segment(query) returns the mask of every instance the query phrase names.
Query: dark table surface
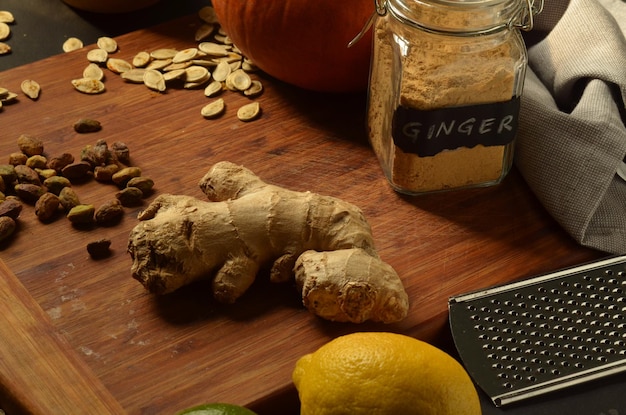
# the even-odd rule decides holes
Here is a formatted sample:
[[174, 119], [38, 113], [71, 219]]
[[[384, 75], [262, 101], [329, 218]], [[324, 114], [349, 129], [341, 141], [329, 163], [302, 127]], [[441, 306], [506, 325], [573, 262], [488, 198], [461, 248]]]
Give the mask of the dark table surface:
[[134, 12], [119, 14], [102, 14], [85, 12], [73, 8], [58, 0], [0, 0], [0, 10], [10, 11], [15, 16], [15, 21], [11, 26], [11, 37], [3, 42], [11, 46], [12, 52], [6, 55], [0, 55], [0, 72], [18, 66], [43, 59], [63, 52], [62, 45], [68, 37], [76, 37], [82, 40], [85, 45], [95, 43], [99, 36], [116, 36], [197, 12], [203, 6], [210, 5], [210, 0], [161, 0], [153, 6]]
[[[84, 12], [71, 8], [60, 0], [0, 0], [0, 10], [10, 11], [15, 16], [15, 23], [11, 24], [11, 37], [4, 41], [12, 47], [12, 53], [0, 56], [0, 82], [2, 78], [2, 71], [33, 62], [62, 53], [62, 44], [68, 37], [77, 37], [87, 44], [95, 43], [99, 36], [116, 36], [197, 12], [203, 6], [210, 5], [210, 0], [162, 0], [155, 5], [135, 12], [120, 14], [101, 14]], [[483, 396], [483, 408], [485, 415], [507, 414], [512, 415], [548, 414], [615, 415], [626, 414], [623, 392], [623, 376], [615, 376], [602, 381], [582, 386], [558, 393], [549, 395], [531, 402], [504, 409], [496, 408]]]

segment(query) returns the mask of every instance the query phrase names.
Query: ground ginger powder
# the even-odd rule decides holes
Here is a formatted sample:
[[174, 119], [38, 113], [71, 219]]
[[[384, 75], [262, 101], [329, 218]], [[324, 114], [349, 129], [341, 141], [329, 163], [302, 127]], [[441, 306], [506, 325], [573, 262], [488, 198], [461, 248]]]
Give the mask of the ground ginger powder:
[[494, 184], [500, 181], [510, 169], [513, 144], [461, 146], [453, 149], [446, 149], [431, 156], [424, 156], [404, 151], [395, 144], [392, 135], [392, 118], [397, 107], [402, 106], [424, 111], [442, 108], [470, 106], [510, 101], [521, 89], [520, 70], [520, 59], [525, 66], [525, 50], [516, 38], [506, 39], [502, 37], [514, 35], [506, 31], [483, 39], [477, 42], [462, 36], [443, 36], [422, 31], [419, 36], [415, 36], [415, 29], [405, 27], [388, 16], [378, 18], [374, 27], [374, 43], [368, 105], [368, 122], [370, 142], [392, 186], [400, 192], [412, 194], [458, 188]]

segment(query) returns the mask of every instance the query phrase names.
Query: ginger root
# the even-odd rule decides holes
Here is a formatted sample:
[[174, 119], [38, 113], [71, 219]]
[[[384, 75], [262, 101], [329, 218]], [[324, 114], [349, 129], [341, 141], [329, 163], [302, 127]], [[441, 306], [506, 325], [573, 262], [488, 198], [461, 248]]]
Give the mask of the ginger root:
[[408, 297], [400, 279], [392, 267], [381, 260], [376, 252], [370, 227], [359, 208], [339, 199], [307, 192], [298, 192], [265, 183], [248, 169], [228, 162], [219, 162], [198, 183], [210, 201], [203, 201], [190, 196], [165, 194], [157, 197], [138, 217], [140, 221], [130, 233], [128, 251], [133, 261], [131, 273], [148, 291], [158, 294], [168, 293], [199, 279], [212, 279], [213, 298], [224, 303], [233, 303], [251, 286], [261, 267], [271, 264], [270, 277], [271, 282], [286, 282], [295, 277], [305, 307], [320, 317], [333, 321], [360, 322], [367, 320], [389, 323], [403, 319], [408, 311]]

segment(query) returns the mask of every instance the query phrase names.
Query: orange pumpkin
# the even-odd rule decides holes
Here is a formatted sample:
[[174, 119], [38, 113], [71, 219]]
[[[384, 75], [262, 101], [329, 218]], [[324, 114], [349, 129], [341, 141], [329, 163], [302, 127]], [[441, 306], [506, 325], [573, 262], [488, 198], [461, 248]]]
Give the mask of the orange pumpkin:
[[310, 90], [325, 92], [347, 92], [363, 90], [367, 88], [371, 50], [371, 30], [358, 42], [350, 48], [346, 46], [361, 30], [374, 10], [374, 0], [213, 0], [212, 3], [219, 21], [236, 46], [261, 69], [268, 74], [285, 82]]

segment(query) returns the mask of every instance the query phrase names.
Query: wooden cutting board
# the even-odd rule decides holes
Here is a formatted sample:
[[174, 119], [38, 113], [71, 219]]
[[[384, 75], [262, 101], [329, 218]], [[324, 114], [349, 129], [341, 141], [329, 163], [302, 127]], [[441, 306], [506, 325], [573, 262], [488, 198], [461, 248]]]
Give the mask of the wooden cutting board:
[[[35, 218], [33, 206], [27, 206], [20, 217], [19, 230], [11, 242], [0, 247], [0, 256], [48, 317], [51, 324], [128, 414], [167, 414], [202, 402], [223, 401], [249, 406], [263, 414], [297, 414], [297, 404], [290, 376], [297, 359], [339, 335], [356, 331], [382, 330], [405, 333], [450, 349], [447, 321], [447, 300], [450, 296], [583, 262], [602, 255], [577, 246], [546, 213], [515, 170], [497, 187], [409, 198], [392, 192], [365, 137], [365, 94], [338, 96], [310, 93], [281, 83], [259, 73], [266, 90], [258, 100], [264, 110], [260, 119], [247, 124], [236, 119], [235, 111], [249, 99], [232, 92], [224, 95], [228, 111], [218, 120], [205, 120], [199, 110], [209, 101], [200, 90], [169, 89], [165, 94], [123, 82], [118, 75], [106, 73], [106, 93], [94, 97], [76, 92], [70, 83], [85, 69], [87, 48], [0, 73], [0, 86], [17, 91], [23, 79], [34, 79], [42, 85], [43, 93], [36, 102], [24, 97], [0, 113], [0, 160], [17, 150], [16, 140], [22, 133], [42, 138], [49, 156], [70, 152], [77, 156], [83, 147], [103, 138], [109, 143], [124, 141], [130, 148], [133, 163], [156, 182], [156, 194], [175, 193], [203, 197], [196, 184], [215, 161], [227, 160], [247, 166], [267, 181], [296, 190], [309, 190], [342, 198], [361, 207], [372, 226], [380, 255], [399, 272], [411, 299], [411, 311], [404, 321], [391, 325], [330, 323], [307, 313], [291, 284], [272, 286], [261, 273], [258, 283], [233, 306], [218, 305], [211, 299], [207, 287], [197, 285], [157, 299], [130, 277], [130, 258], [126, 252], [127, 237], [141, 208], [129, 209], [120, 225], [86, 231], [72, 228], [64, 217], [45, 225]], [[180, 49], [196, 45], [192, 37], [199, 22], [195, 15], [119, 37], [117, 57], [130, 60], [138, 51], [169, 47]], [[98, 205], [113, 198], [115, 187], [90, 182], [74, 186], [84, 202]], [[101, 238], [111, 238], [113, 255], [103, 260], [90, 260], [85, 244]], [[71, 125], [82, 117], [96, 118], [104, 127], [99, 133], [77, 135]], [[3, 377], [5, 392], [21, 387]], [[28, 359], [33, 351], [24, 349], [22, 358]]]

